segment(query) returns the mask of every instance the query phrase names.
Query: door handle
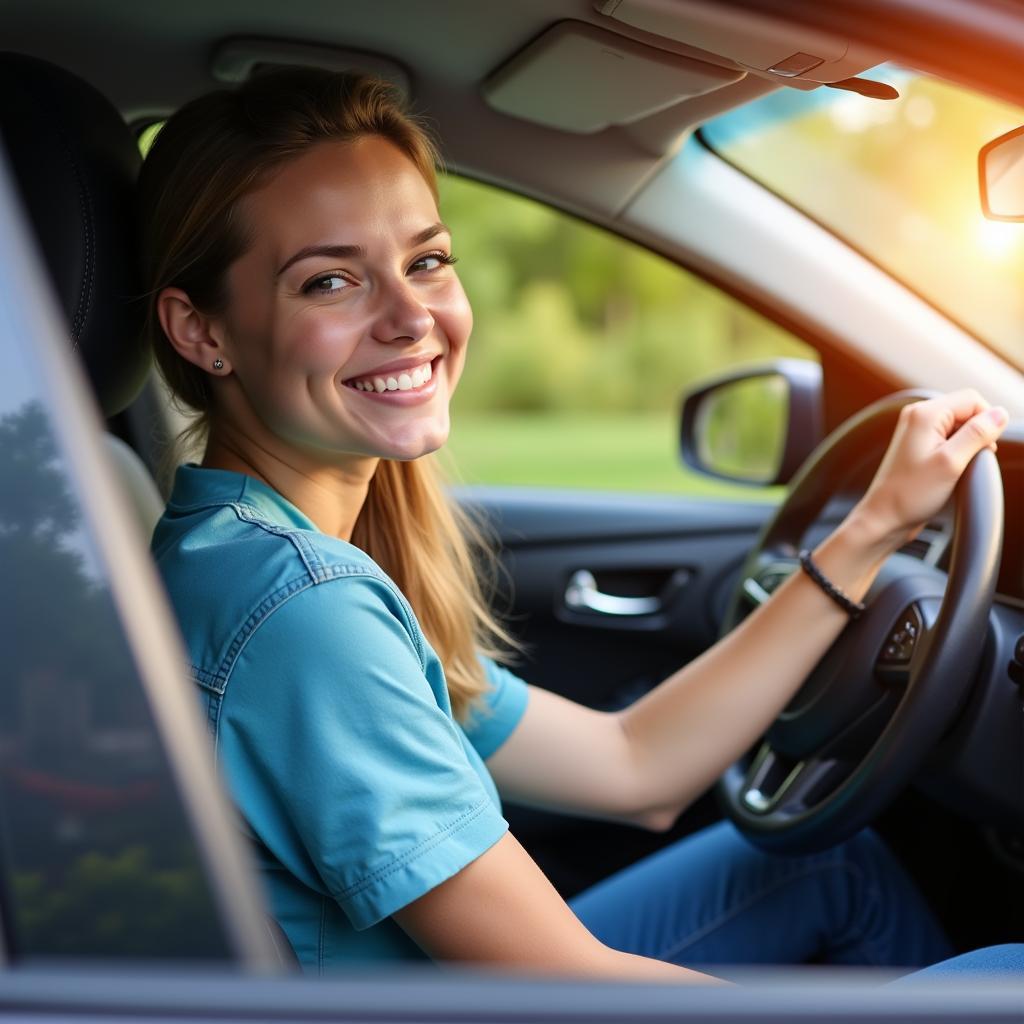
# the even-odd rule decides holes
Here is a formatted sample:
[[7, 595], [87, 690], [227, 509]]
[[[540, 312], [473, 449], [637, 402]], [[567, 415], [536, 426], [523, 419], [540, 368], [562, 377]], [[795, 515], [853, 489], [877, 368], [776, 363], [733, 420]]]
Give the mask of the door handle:
[[567, 607], [576, 611], [584, 611], [608, 616], [625, 617], [650, 616], [663, 611], [666, 606], [666, 597], [685, 583], [689, 575], [688, 571], [680, 569], [673, 574], [670, 584], [659, 595], [629, 597], [607, 594], [600, 591], [592, 573], [587, 570], [577, 570], [569, 579], [564, 598]]

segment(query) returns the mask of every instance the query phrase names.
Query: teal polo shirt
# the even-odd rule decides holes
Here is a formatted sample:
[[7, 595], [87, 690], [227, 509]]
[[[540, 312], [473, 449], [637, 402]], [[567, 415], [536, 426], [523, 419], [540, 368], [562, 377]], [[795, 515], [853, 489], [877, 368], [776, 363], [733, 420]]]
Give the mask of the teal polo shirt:
[[389, 916], [460, 870], [492, 846], [507, 831], [496, 788], [483, 762], [510, 736], [526, 709], [527, 689], [523, 681], [488, 659], [483, 659], [490, 690], [466, 726], [453, 719], [442, 665], [426, 640], [408, 602], [384, 572], [361, 549], [319, 531], [303, 513], [271, 488], [243, 474], [188, 465], [178, 469], [171, 498], [153, 536], [152, 549], [178, 618], [219, 764], [264, 878], [271, 907], [305, 969], [323, 971], [360, 961], [423, 955]]

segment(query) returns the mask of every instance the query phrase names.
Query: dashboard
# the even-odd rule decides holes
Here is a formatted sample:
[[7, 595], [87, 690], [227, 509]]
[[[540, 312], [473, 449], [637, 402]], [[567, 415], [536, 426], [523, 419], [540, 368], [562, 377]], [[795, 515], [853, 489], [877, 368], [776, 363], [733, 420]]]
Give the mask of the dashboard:
[[[999, 442], [997, 456], [1003, 480], [1005, 511], [1002, 556], [984, 650], [972, 687], [953, 724], [929, 757], [915, 783], [932, 797], [970, 819], [1018, 830], [1024, 822], [1024, 423], [1013, 423]], [[943, 568], [948, 556], [948, 543], [938, 566]]]

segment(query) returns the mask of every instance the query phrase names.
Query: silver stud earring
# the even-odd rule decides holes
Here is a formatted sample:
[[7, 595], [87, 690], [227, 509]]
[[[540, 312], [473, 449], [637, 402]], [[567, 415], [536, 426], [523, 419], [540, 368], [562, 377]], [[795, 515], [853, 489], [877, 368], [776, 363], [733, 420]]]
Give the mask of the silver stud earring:
[[213, 368], [216, 370], [220, 370], [224, 368], [224, 363], [222, 359], [218, 358], [213, 361]]

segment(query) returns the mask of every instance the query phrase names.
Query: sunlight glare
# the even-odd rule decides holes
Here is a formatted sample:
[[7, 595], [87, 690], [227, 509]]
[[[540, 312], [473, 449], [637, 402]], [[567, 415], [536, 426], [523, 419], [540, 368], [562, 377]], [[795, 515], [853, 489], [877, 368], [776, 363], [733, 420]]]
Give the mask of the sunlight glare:
[[993, 260], [1004, 260], [1010, 257], [1020, 246], [1024, 232], [1024, 224], [992, 221], [979, 217], [976, 223], [976, 235], [978, 247], [982, 254]]
[[852, 93], [846, 93], [833, 98], [827, 109], [830, 119], [837, 130], [847, 133], [858, 133], [865, 132], [874, 127], [892, 122], [899, 115], [900, 101], [880, 101], [871, 99]]

